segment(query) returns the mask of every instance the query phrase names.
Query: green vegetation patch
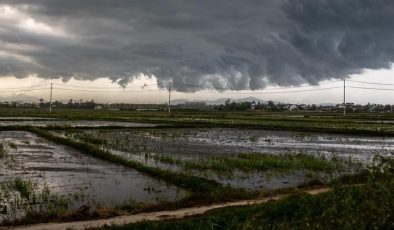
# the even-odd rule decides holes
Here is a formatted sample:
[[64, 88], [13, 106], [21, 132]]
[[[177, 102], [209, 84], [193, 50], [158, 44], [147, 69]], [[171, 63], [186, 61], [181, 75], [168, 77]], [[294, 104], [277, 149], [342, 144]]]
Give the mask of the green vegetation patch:
[[280, 201], [274, 201], [261, 205], [233, 208], [229, 208], [213, 211], [203, 216], [181, 220], [169, 221], [147, 222], [143, 222], [121, 226], [109, 226], [102, 229], [120, 230], [125, 229], [188, 229], [212, 230], [213, 229], [394, 229], [394, 160], [379, 158], [370, 169], [367, 182], [363, 185], [349, 186], [336, 185], [332, 191], [322, 194], [313, 196], [304, 193], [295, 195]]
[[51, 219], [54, 219], [65, 214], [68, 208], [69, 201], [63, 196], [51, 193], [47, 185], [39, 186], [37, 182], [30, 179], [24, 179], [20, 177], [14, 177], [16, 178], [11, 178], [4, 181], [0, 182], [0, 195], [1, 199], [0, 204], [0, 225], [9, 225], [21, 223], [34, 223]]
[[232, 172], [236, 169], [246, 172], [255, 171], [263, 171], [286, 172], [301, 170], [306, 170], [316, 172], [324, 172], [328, 173], [337, 171], [338, 170], [344, 170], [350, 166], [354, 166], [357, 164], [350, 160], [346, 160], [341, 158], [335, 157], [329, 158], [322, 156], [316, 156], [304, 154], [264, 154], [252, 153], [248, 154], [242, 153], [244, 154], [229, 155], [222, 157], [209, 157], [193, 160], [185, 160], [175, 159], [169, 156], [163, 155], [154, 155], [153, 158], [164, 163], [180, 165], [186, 169], [207, 170], [213, 170], [221, 173]]

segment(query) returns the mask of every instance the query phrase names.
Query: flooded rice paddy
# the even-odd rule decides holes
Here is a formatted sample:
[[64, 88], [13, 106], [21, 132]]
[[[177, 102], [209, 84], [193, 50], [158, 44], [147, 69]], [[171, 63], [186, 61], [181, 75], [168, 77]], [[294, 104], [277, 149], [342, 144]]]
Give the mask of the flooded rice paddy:
[[24, 118], [6, 118], [0, 119], [0, 126], [21, 126], [44, 127], [52, 127], [56, 126], [69, 127], [109, 127], [107, 126], [116, 127], [154, 127], [159, 126], [155, 124], [141, 123], [128, 122], [112, 121], [102, 121], [80, 120], [59, 120], [55, 119], [35, 118], [26, 117]]
[[29, 132], [17, 131], [0, 131], [0, 142], [4, 151], [0, 155], [0, 179], [2, 186], [0, 205], [0, 217], [7, 220], [12, 214], [14, 219], [24, 214], [22, 207], [33, 201], [23, 201], [15, 195], [15, 191], [6, 191], [4, 184], [10, 183], [17, 186], [10, 186], [15, 190], [15, 188], [19, 191], [25, 188], [23, 181], [28, 181], [28, 187], [34, 185], [39, 194], [37, 197], [48, 196], [49, 193], [54, 195], [51, 199], [44, 200], [51, 203], [55, 197], [67, 203], [67, 210], [77, 209], [82, 206], [97, 207], [114, 207], [128, 202], [137, 203], [155, 204], [164, 201], [173, 201], [183, 197], [186, 193], [176, 187], [151, 178], [134, 170], [96, 159], [63, 146], [54, 144]]
[[[304, 154], [328, 158], [338, 157], [345, 161], [350, 161], [366, 163], [371, 162], [376, 153], [385, 156], [392, 156], [394, 152], [394, 138], [312, 133], [284, 131], [229, 129], [213, 128], [215, 129], [151, 129], [129, 130], [88, 130], [71, 133], [58, 132], [58, 134], [72, 137], [77, 140], [89, 140], [99, 144], [101, 148], [124, 158], [140, 162], [146, 165], [177, 172], [181, 172], [213, 179], [227, 185], [234, 187], [250, 189], [274, 189], [292, 187], [306, 183], [317, 178], [324, 179], [327, 175], [323, 172], [311, 172], [311, 170], [296, 169], [289, 172], [278, 172], [267, 170], [243, 170], [236, 167], [232, 170], [214, 170], [202, 167], [204, 165], [212, 165], [216, 167], [222, 167], [221, 159], [239, 157], [238, 154], [271, 154], [276, 155], [287, 154], [291, 155]], [[348, 173], [353, 170], [345, 167], [339, 173]], [[196, 167], [195, 163], [199, 161], [200, 165]]]
[[[124, 122], [40, 120], [22, 119], [18, 121], [7, 120], [0, 122], [2, 126], [13, 124], [38, 126], [43, 127], [50, 126], [93, 127], [89, 129], [61, 129], [49, 131], [53, 134], [79, 141], [97, 145], [101, 149], [128, 160], [136, 161], [145, 165], [168, 171], [207, 178], [232, 187], [250, 190], [269, 190], [294, 187], [317, 180], [325, 182], [339, 175], [356, 172], [360, 164], [369, 164], [376, 154], [392, 157], [394, 153], [394, 137], [375, 137], [305, 132], [220, 128], [158, 128], [154, 125]], [[21, 131], [0, 131], [0, 221], [12, 218], [22, 218], [26, 213], [27, 207], [47, 207], [51, 204], [63, 206], [66, 211], [73, 211], [85, 206], [96, 208], [108, 207], [115, 208], [122, 205], [156, 204], [165, 201], [173, 201], [184, 197], [188, 194], [183, 190], [130, 169], [94, 158], [64, 146], [52, 143], [32, 133]], [[102, 126], [138, 127], [136, 129], [94, 129]]]
[[30, 121], [35, 120], [33, 121], [42, 120], [56, 120], [56, 118], [52, 118], [40, 117], [0, 117], [0, 121], [11, 120], [15, 121], [28, 120]]
[[132, 153], [147, 152], [176, 155], [181, 155], [178, 157], [193, 158], [203, 156], [208, 156], [232, 154], [237, 153], [263, 153], [268, 154], [291, 153], [303, 153], [315, 155], [324, 154], [335, 154], [341, 156], [349, 156], [356, 159], [367, 161], [377, 154], [385, 156], [392, 156], [394, 153], [394, 138], [390, 137], [376, 137], [335, 134], [304, 132], [259, 130], [230, 129], [155, 129], [133, 130], [89, 130], [73, 134], [79, 136], [97, 138], [106, 142], [106, 146]]

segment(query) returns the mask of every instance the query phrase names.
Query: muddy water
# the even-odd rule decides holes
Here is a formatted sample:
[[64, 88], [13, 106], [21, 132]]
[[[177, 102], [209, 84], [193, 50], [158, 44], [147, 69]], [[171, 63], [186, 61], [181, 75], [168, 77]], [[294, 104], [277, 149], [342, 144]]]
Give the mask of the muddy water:
[[214, 130], [199, 132], [195, 135], [188, 137], [188, 141], [200, 143], [203, 142], [215, 145], [238, 148], [242, 151], [248, 151], [266, 153], [281, 153], [285, 152], [296, 153], [321, 154], [336, 154], [340, 156], [349, 156], [353, 158], [369, 161], [375, 154], [380, 154], [386, 156], [392, 156], [394, 152], [394, 138], [390, 137], [374, 137], [347, 135], [319, 133], [294, 132], [288, 131], [249, 130], [238, 130], [229, 129], [225, 130]]
[[128, 127], [154, 127], [159, 126], [155, 124], [139, 123], [127, 122], [105, 121], [101, 121], [79, 120], [67, 120], [45, 119], [31, 119], [27, 118], [25, 119], [10, 118], [6, 119], [0, 119], [0, 126], [23, 126], [46, 127], [56, 126], [75, 127], [101, 127], [105, 126]]
[[[148, 156], [153, 154], [168, 155], [175, 159], [187, 160], [203, 158], [207, 156], [224, 156], [236, 153], [267, 153], [271, 154], [288, 153], [304, 153], [316, 155], [336, 155], [350, 158], [367, 163], [377, 154], [392, 156], [394, 152], [394, 138], [360, 136], [281, 131], [226, 129], [171, 129], [157, 130], [147, 129], [145, 130], [89, 130], [84, 133], [95, 138], [106, 140], [107, 144], [103, 147], [117, 155], [143, 163], [147, 165], [173, 171], [185, 171], [181, 166], [158, 161]], [[273, 189], [292, 187], [305, 183], [311, 180], [309, 172], [297, 172], [285, 175], [269, 175], [265, 172], [236, 172], [232, 176], [221, 175], [216, 172], [208, 171], [203, 172], [194, 170], [187, 173], [216, 180], [224, 184], [228, 184], [234, 187], [253, 189], [258, 189], [262, 188]], [[325, 175], [312, 175], [320, 178]]]
[[[274, 174], [271, 171], [263, 172], [256, 171], [252, 172], [245, 172], [234, 169], [234, 171], [230, 174], [222, 174], [212, 170], [207, 170], [203, 171], [186, 169], [178, 165], [161, 162], [150, 157], [146, 157], [145, 154], [134, 154], [113, 149], [107, 149], [113, 154], [124, 158], [142, 163], [148, 166], [154, 167], [175, 172], [179, 172], [191, 175], [198, 176], [217, 181], [225, 186], [228, 185], [235, 188], [240, 188], [254, 190], [267, 189], [269, 190], [294, 187], [309, 182], [312, 178], [306, 176], [306, 173], [301, 171], [297, 172], [293, 172], [290, 174]], [[189, 158], [178, 155], [177, 159], [182, 159], [189, 160]], [[316, 177], [324, 178], [322, 176], [315, 174]]]
[[70, 201], [70, 208], [77, 208], [83, 205], [96, 206], [100, 205], [113, 207], [118, 204], [122, 203], [131, 199], [137, 202], [150, 203], [156, 203], [160, 200], [175, 200], [184, 196], [185, 192], [175, 187], [156, 180], [142, 174], [134, 170], [113, 164], [90, 157], [73, 150], [69, 148], [51, 143], [31, 133], [19, 131], [4, 131], [0, 133], [0, 143], [7, 144], [13, 143], [16, 148], [8, 148], [8, 155], [14, 160], [7, 162], [1, 162], [0, 182], [17, 177], [20, 177], [26, 180], [29, 179], [38, 183], [42, 187], [46, 184], [52, 193], [63, 195]]
[[0, 120], [12, 120], [14, 121], [19, 120], [17, 121], [24, 120], [56, 120], [56, 118], [52, 118], [38, 117], [0, 117]]
[[319, 154], [336, 154], [340, 156], [348, 156], [367, 161], [377, 154], [388, 156], [393, 156], [394, 152], [394, 138], [390, 137], [373, 137], [335, 134], [315, 133], [284, 131], [254, 130], [226, 129], [170, 129], [166, 130], [156, 130], [134, 131], [129, 130], [105, 131], [88, 131], [86, 132], [103, 139], [108, 140], [110, 145], [114, 145], [119, 149], [128, 152], [151, 152], [175, 155], [181, 155], [188, 158], [210, 155], [218, 155], [238, 153], [296, 153]]

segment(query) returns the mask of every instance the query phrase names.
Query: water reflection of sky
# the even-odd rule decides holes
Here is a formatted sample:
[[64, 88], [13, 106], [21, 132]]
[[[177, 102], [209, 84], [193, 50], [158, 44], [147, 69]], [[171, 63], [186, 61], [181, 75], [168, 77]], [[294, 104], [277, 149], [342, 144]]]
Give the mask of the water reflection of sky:
[[[155, 160], [153, 156], [158, 154], [167, 155], [173, 158], [183, 160], [195, 160], [202, 159], [208, 156], [222, 156], [240, 153], [269, 153], [273, 154], [286, 153], [302, 153], [331, 156], [336, 155], [347, 158], [349, 157], [365, 163], [370, 162], [375, 154], [390, 156], [394, 150], [394, 138], [312, 133], [284, 131], [229, 129], [213, 128], [215, 129], [169, 129], [121, 130], [88, 130], [82, 131], [89, 136], [106, 140], [106, 145], [101, 147], [110, 150], [113, 154], [142, 163], [149, 166], [161, 168], [167, 170], [179, 172], [186, 169], [178, 165]], [[267, 177], [266, 172], [244, 172], [238, 171], [230, 176], [221, 175], [217, 171], [202, 170], [191, 170], [191, 174], [213, 179], [224, 184], [229, 184], [234, 187], [253, 189], [265, 188], [272, 189], [297, 186], [308, 181], [304, 172], [293, 172], [289, 174], [272, 176]], [[74, 138], [78, 138], [79, 133]]]
[[31, 179], [38, 182], [42, 186], [45, 184], [49, 187], [51, 192], [57, 193], [72, 198], [77, 194], [80, 198], [83, 197], [82, 203], [74, 200], [72, 206], [77, 207], [88, 202], [91, 204], [100, 204], [110, 206], [132, 199], [139, 202], [152, 203], [157, 203], [156, 198], [171, 200], [175, 200], [177, 196], [181, 197], [185, 193], [174, 186], [171, 186], [144, 175], [134, 170], [99, 160], [89, 156], [85, 155], [66, 147], [49, 143], [45, 140], [31, 133], [25, 132], [15, 132], [8, 131], [4, 132], [0, 132], [0, 138], [3, 143], [15, 143], [18, 149], [9, 149], [10, 155], [15, 157], [16, 163], [8, 165], [10, 167], [3, 168], [0, 177], [1, 181], [17, 176], [27, 179]]
[[128, 122], [106, 121], [101, 121], [79, 120], [54, 120], [50, 119], [46, 120], [36, 119], [38, 120], [24, 119], [17, 120], [11, 119], [13, 120], [7, 119], [0, 119], [0, 126], [31, 126], [40, 127], [57, 126], [80, 127], [95, 127], [106, 126], [129, 127], [156, 127], [156, 124], [138, 123]]
[[140, 152], [155, 152], [167, 154], [179, 154], [186, 158], [217, 154], [248, 153], [252, 152], [267, 153], [292, 153], [323, 154], [334, 153], [341, 156], [351, 156], [355, 158], [367, 160], [377, 154], [388, 156], [393, 156], [394, 152], [394, 138], [390, 137], [377, 137], [335, 134], [304, 132], [259, 130], [231, 129], [170, 129], [135, 131], [124, 130], [108, 131], [84, 131], [90, 134], [114, 143], [115, 147], [119, 150], [136, 150]]

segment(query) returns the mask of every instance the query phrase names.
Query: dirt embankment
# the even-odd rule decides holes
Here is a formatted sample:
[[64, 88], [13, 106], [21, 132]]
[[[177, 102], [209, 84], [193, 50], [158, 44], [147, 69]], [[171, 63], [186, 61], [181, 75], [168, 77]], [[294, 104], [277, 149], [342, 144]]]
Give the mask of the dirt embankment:
[[[284, 195], [279, 195], [268, 197], [261, 199], [251, 200], [247, 200], [217, 204], [210, 205], [206, 206], [186, 208], [177, 210], [169, 211], [152, 212], [148, 213], [143, 213], [132, 215], [119, 216], [113, 218], [96, 220], [84, 221], [71, 222], [59, 223], [49, 223], [15, 227], [8, 229], [15, 230], [71, 230], [69, 229], [78, 230], [82, 230], [88, 228], [94, 228], [101, 227], [107, 225], [120, 225], [134, 223], [142, 221], [151, 221], [175, 219], [181, 219], [187, 217], [193, 216], [200, 215], [212, 210], [222, 208], [228, 207], [241, 206], [265, 203], [271, 201], [279, 200], [284, 198], [289, 195], [283, 194]], [[316, 195], [322, 193], [327, 192], [331, 189], [325, 188], [321, 188], [304, 191], [312, 195]]]

